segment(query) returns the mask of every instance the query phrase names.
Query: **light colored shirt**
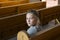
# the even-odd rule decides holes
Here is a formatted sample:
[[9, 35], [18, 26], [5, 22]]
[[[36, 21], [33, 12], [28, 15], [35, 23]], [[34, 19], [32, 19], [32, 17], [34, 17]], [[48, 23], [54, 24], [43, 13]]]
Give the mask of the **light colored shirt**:
[[36, 26], [31, 26], [27, 31], [27, 32], [30, 36], [34, 36], [36, 33], [42, 29], [39, 25], [38, 27]]

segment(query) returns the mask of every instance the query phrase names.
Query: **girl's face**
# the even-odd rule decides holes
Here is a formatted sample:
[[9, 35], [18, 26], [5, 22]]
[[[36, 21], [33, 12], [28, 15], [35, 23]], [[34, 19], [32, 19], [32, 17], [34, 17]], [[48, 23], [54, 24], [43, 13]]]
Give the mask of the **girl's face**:
[[36, 16], [30, 13], [29, 12], [26, 16], [26, 21], [29, 27], [30, 26], [36, 25], [37, 21], [37, 20]]

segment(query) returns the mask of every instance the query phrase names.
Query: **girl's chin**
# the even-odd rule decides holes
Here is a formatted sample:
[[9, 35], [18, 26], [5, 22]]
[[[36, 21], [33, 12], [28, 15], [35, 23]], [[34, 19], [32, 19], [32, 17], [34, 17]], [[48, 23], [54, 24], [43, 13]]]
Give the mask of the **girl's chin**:
[[27, 25], [30, 26], [32, 25]]

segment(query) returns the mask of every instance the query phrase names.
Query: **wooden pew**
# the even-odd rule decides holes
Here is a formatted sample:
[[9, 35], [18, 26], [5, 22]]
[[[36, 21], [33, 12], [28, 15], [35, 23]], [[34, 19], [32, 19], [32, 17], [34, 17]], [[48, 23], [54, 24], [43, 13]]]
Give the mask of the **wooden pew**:
[[40, 14], [40, 19], [42, 24], [45, 24], [52, 20], [57, 18], [58, 20], [60, 17], [60, 5], [57, 6], [48, 8], [45, 8], [37, 10]]
[[[45, 24], [54, 19], [56, 19], [56, 18], [60, 17], [60, 12], [59, 11], [60, 10], [60, 6], [51, 7], [51, 8], [43, 8], [43, 9], [40, 9], [36, 11], [40, 12], [40, 19], [42, 24]], [[18, 33], [18, 40], [20, 40], [19, 37], [21, 37], [24, 40], [26, 38], [26, 40], [44, 40], [46, 38], [46, 40], [49, 40], [50, 38], [58, 35], [58, 32], [59, 32], [60, 35], [60, 32], [58, 31], [58, 29], [55, 28], [55, 29], [52, 29], [53, 32], [51, 32], [51, 34], [49, 34], [50, 33], [50, 31], [47, 34], [49, 34], [49, 36], [47, 36], [46, 34], [43, 33], [43, 36], [42, 35], [37, 36], [37, 38], [36, 37], [30, 38], [28, 34], [27, 35], [25, 35], [26, 33], [25, 31], [24, 32], [20, 32]], [[56, 29], [56, 32], [57, 32], [56, 34], [53, 35], [52, 33], [54, 33], [55, 31], [53, 31], [54, 30]], [[39, 39], [40, 37], [41, 36], [41, 39]], [[59, 27], [60, 27], [60, 24], [59, 24]], [[23, 37], [21, 37], [23, 35]], [[45, 36], [46, 35], [46, 37]], [[49, 37], [49, 36], [51, 36]], [[24, 38], [24, 37], [26, 37]], [[47, 29], [46, 29], [47, 30]], [[49, 30], [49, 29], [48, 29]], [[57, 31], [58, 31], [58, 32]], [[25, 32], [25, 33], [24, 33]], [[21, 34], [21, 35], [20, 34]], [[52, 34], [52, 35], [51, 35]], [[20, 36], [19, 35], [20, 35]], [[27, 35], [28, 35], [28, 36]], [[51, 40], [52, 40], [52, 39]]]
[[20, 1], [20, 3], [29, 3], [31, 1], [29, 0], [17, 0], [15, 1]]
[[0, 2], [7, 1], [9, 0], [0, 0]]
[[30, 37], [26, 31], [22, 31], [18, 32], [17, 36], [17, 40], [55, 40], [59, 39], [60, 40], [60, 31], [59, 33], [60, 27], [60, 23], [54, 26], [43, 30], [37, 33], [36, 34], [35, 36], [31, 37]]
[[[19, 6], [18, 7], [18, 13], [22, 13], [27, 11], [28, 10], [33, 9], [37, 9], [35, 10], [40, 9], [47, 7], [46, 6], [46, 2], [42, 2], [40, 1], [38, 2], [34, 2], [23, 4]], [[22, 12], [22, 10], [23, 10], [23, 11]]]
[[9, 1], [5, 2], [0, 2], [0, 7], [10, 6], [15, 5], [27, 3], [30, 3], [27, 1]]
[[[1, 30], [3, 31], [1, 32], [3, 37], [2, 38], [6, 38], [13, 35], [14, 34], [23, 29], [22, 28], [25, 29], [24, 26], [22, 26], [26, 24], [26, 22], [25, 22], [25, 16], [26, 14], [23, 15], [23, 14], [17, 14], [17, 16], [15, 16], [13, 15], [13, 16], [9, 16], [9, 17], [3, 17], [3, 18], [0, 18], [0, 22], [1, 23], [0, 26], [1, 26]], [[40, 17], [44, 18], [44, 15], [41, 16]], [[47, 16], [47, 18], [49, 17], [50, 18], [51, 16]], [[19, 29], [20, 28], [20, 25], [22, 27], [21, 29]], [[45, 19], [45, 22], [47, 19]], [[15, 26], [18, 25], [18, 27]], [[51, 12], [52, 13], [55, 11]], [[22, 20], [21, 18], [23, 18]], [[2, 30], [3, 28], [4, 30]], [[11, 30], [13, 30], [13, 32]], [[55, 14], [52, 14], [55, 15]], [[51, 19], [52, 20], [53, 18]], [[58, 6], [57, 6], [58, 7]], [[54, 8], [55, 8], [55, 7]], [[48, 9], [48, 8], [47, 8]], [[45, 9], [44, 10], [45, 10]], [[50, 9], [51, 10], [51, 9]], [[43, 10], [42, 10], [43, 11]], [[48, 10], [49, 11], [49, 10]], [[59, 12], [59, 11], [58, 11]], [[42, 13], [41, 13], [42, 14]], [[58, 15], [58, 14], [57, 14]], [[57, 17], [58, 17], [58, 16]], [[55, 18], [55, 17], [54, 17]], [[41, 19], [42, 20], [42, 19]], [[44, 20], [44, 19], [43, 19]], [[21, 24], [21, 25], [20, 24]], [[16, 31], [17, 30], [17, 31]], [[5, 36], [4, 36], [5, 35]]]
[[10, 6], [15, 5], [17, 5], [21, 3], [17, 1], [9, 1], [7, 2], [0, 2], [0, 7]]
[[[19, 31], [20, 31], [20, 29], [19, 29], [20, 27], [16, 27], [16, 25], [20, 26], [25, 29], [23, 26], [24, 25], [27, 23], [25, 22], [25, 16], [26, 14], [24, 14], [24, 16], [22, 14], [19, 14], [16, 16], [3, 17], [3, 18], [0, 18], [1, 19], [0, 22], [2, 23], [0, 24], [2, 32], [1, 31], [3, 37], [2, 38], [7, 38], [8, 36], [11, 36], [11, 35], [16, 34], [14, 33], [16, 31], [16, 33]], [[40, 16], [41, 17], [44, 18], [44, 15]], [[50, 18], [51, 16], [47, 16], [47, 18], [49, 17]], [[12, 31], [10, 31], [12, 28], [13, 32]], [[54, 11], [50, 13], [53, 13]], [[45, 22], [47, 19], [45, 19]], [[16, 29], [18, 30], [17, 32]], [[21, 18], [23, 18], [22, 20]], [[3, 31], [2, 29], [4, 29]], [[6, 36], [4, 36], [5, 34]], [[52, 14], [55, 15], [55, 14]], [[51, 19], [52, 20], [53, 18]], [[13, 28], [16, 28], [16, 29]], [[19, 22], [19, 21], [21, 21]], [[20, 24], [22, 24], [20, 25]], [[21, 29], [21, 30], [23, 30]], [[58, 6], [57, 6], [58, 7]], [[55, 8], [55, 7], [54, 8]], [[48, 9], [48, 8], [47, 8]], [[45, 10], [45, 9], [44, 10]], [[49, 11], [49, 10], [48, 10]], [[59, 11], [58, 12], [59, 12]], [[58, 14], [57, 15], [58, 15]], [[22, 16], [21, 16], [22, 15]], [[58, 16], [57, 16], [58, 17]], [[16, 17], [16, 18], [15, 18]], [[55, 18], [55, 17], [54, 17]], [[9, 26], [9, 27], [8, 27]]]
[[0, 2], [6, 2], [13, 1], [17, 1], [26, 2], [26, 3], [30, 1], [28, 0], [0, 0]]
[[[45, 7], [45, 5], [46, 7], [45, 2], [33, 2], [31, 3], [22, 4], [18, 5], [8, 6], [4, 7], [0, 7], [0, 17], [10, 16], [11, 15], [21, 13], [25, 12], [30, 9], [40, 9]], [[40, 4], [40, 5], [39, 6], [39, 4]], [[25, 7], [26, 7], [26, 8], [25, 9]], [[23, 11], [22, 12], [22, 10], [23, 10]]]
[[60, 40], [60, 36], [59, 36], [55, 39], [53, 40]]
[[18, 31], [27, 29], [28, 28], [26, 24], [25, 18], [25, 14], [16, 14], [18, 15], [14, 15], [6, 17], [0, 18], [0, 29], [1, 37], [2, 39], [0, 40], [4, 39], [7, 40], [9, 38], [14, 36]]
[[7, 7], [0, 7], [0, 19], [2, 17], [9, 16], [15, 14], [17, 14], [17, 7], [15, 6], [9, 6]]
[[[56, 39], [57, 37], [59, 37], [60, 34], [59, 30], [60, 30], [60, 24], [56, 25], [50, 28], [48, 28], [47, 29], [36, 34], [39, 35], [39, 36], [37, 36], [33, 38], [31, 38], [35, 40], [34, 38], [36, 38], [36, 40], [53, 40]], [[41, 34], [40, 36], [39, 34]], [[39, 39], [38, 37], [40, 37]], [[44, 32], [44, 33], [43, 33]], [[36, 38], [37, 37], [37, 38]]]

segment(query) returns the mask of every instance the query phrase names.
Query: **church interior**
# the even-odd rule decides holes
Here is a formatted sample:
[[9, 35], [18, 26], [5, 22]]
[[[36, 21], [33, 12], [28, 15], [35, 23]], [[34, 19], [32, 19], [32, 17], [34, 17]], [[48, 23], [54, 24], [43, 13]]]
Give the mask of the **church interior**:
[[[0, 0], [0, 40], [60, 40], [60, 31], [59, 33], [60, 29], [60, 0]], [[25, 31], [29, 28], [26, 22], [26, 12], [29, 10], [32, 9], [34, 9], [40, 13], [39, 15], [40, 19], [42, 25], [44, 25], [48, 23], [50, 24], [51, 26], [54, 22], [49, 23], [51, 20], [55, 20], [56, 23], [54, 23], [56, 24], [50, 27], [46, 27], [48, 28], [42, 30], [38, 32], [37, 32], [35, 36], [31, 37], [30, 38], [29, 34]]]

